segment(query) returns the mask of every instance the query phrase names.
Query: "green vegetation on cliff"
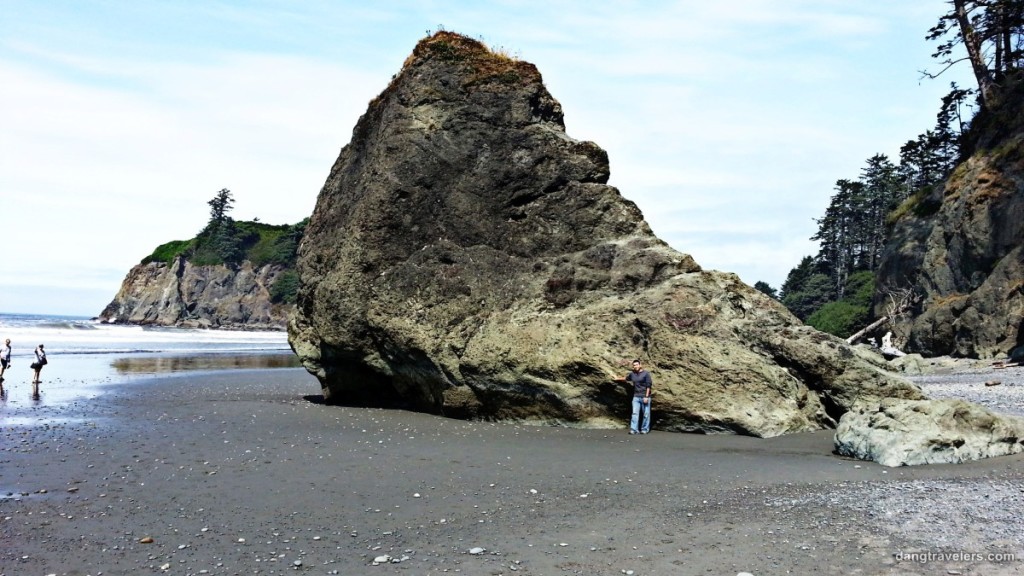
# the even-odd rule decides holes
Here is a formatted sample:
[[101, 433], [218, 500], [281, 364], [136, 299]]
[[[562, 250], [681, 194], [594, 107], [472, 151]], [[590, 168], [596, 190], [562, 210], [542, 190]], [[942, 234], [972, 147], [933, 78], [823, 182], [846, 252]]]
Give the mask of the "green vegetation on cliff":
[[193, 264], [203, 266], [235, 266], [246, 260], [256, 267], [275, 264], [287, 269], [280, 274], [271, 289], [271, 300], [276, 303], [294, 303], [298, 287], [298, 276], [295, 270], [298, 246], [309, 219], [290, 225], [271, 225], [256, 221], [236, 221], [228, 216], [233, 200], [230, 190], [223, 189], [208, 203], [211, 207], [211, 218], [205, 227], [191, 240], [176, 240], [158, 246], [142, 263], [161, 262], [169, 264], [181, 255]]
[[852, 274], [847, 281], [845, 288], [845, 294], [842, 299], [826, 302], [815, 310], [807, 319], [807, 323], [819, 330], [841, 337], [846, 337], [867, 325], [871, 317], [871, 308], [875, 287], [874, 272], [865, 270]]
[[[233, 222], [235, 228], [231, 243], [218, 242], [217, 238], [201, 234], [190, 240], [178, 240], [169, 242], [159, 246], [150, 255], [143, 259], [141, 263], [160, 262], [171, 263], [179, 256], [184, 256], [195, 265], [219, 265], [239, 262], [247, 260], [258, 266], [269, 264], [279, 264], [289, 267], [294, 265], [297, 245], [307, 221], [303, 221], [293, 225], [271, 225], [253, 221]], [[225, 246], [231, 247], [230, 252], [222, 253], [217, 251]]]

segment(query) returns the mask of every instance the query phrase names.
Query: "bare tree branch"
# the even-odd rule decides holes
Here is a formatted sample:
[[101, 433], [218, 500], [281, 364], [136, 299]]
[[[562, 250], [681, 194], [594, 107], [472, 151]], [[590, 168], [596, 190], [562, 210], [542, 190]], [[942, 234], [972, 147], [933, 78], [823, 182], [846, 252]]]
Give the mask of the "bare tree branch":
[[887, 292], [888, 303], [886, 307], [888, 313], [865, 328], [859, 331], [845, 340], [849, 344], [854, 344], [867, 334], [891, 320], [894, 320], [904, 315], [919, 299], [914, 288], [905, 288]]
[[952, 61], [945, 62], [946, 66], [934, 74], [924, 70], [918, 71], [922, 74], [922, 78], [936, 79], [946, 71], [954, 65], [969, 59], [967, 57], [963, 57]]

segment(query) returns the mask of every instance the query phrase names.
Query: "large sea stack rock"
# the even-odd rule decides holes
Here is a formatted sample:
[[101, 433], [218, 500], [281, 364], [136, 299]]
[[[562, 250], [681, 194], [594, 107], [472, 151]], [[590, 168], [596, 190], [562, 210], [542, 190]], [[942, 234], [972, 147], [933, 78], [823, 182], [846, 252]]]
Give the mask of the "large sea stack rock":
[[546, 90], [535, 66], [491, 52], [479, 42], [442, 31], [420, 42], [397, 76], [360, 119], [324, 185], [299, 250], [300, 287], [296, 314], [289, 323], [289, 340], [308, 370], [319, 378], [328, 402], [402, 407], [466, 418], [508, 419], [602, 427], [621, 425], [628, 416], [630, 391], [612, 379], [624, 375], [632, 358], [640, 357], [655, 377], [654, 428], [675, 431], [730, 432], [764, 436], [832, 427], [858, 398], [922, 398], [919, 389], [885, 370], [842, 341], [805, 327], [779, 303], [742, 283], [735, 275], [705, 270], [655, 237], [636, 206], [607, 184], [610, 167], [606, 153], [594, 143], [575, 141], [565, 134], [561, 106]]
[[[912, 288], [921, 299], [913, 313], [897, 322], [895, 330], [906, 350], [928, 356], [949, 355], [974, 358], [1002, 357], [1024, 344], [1024, 152], [1024, 83], [1005, 80], [1009, 89], [999, 110], [981, 112], [972, 127], [968, 144], [974, 151], [968, 159], [958, 166], [944, 185], [911, 198], [903, 208], [884, 253], [878, 277], [879, 302], [889, 293]], [[885, 313], [880, 304], [878, 314]]]
[[277, 264], [255, 267], [247, 260], [238, 265], [194, 265], [182, 256], [177, 256], [172, 263], [152, 262], [137, 265], [130, 270], [114, 300], [99, 315], [100, 320], [112, 323], [185, 327], [263, 330], [284, 330], [291, 306], [271, 302], [270, 287], [285, 268]]

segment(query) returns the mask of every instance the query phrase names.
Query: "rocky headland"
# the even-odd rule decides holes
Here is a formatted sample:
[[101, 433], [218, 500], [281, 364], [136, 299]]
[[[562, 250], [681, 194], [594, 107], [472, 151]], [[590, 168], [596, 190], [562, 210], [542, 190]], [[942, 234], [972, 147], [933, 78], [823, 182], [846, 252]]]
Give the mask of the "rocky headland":
[[892, 372], [880, 358], [803, 325], [779, 303], [744, 284], [733, 274], [706, 270], [653, 235], [638, 208], [607, 183], [610, 169], [607, 154], [594, 143], [575, 141], [565, 133], [561, 106], [548, 92], [536, 67], [491, 51], [475, 40], [441, 31], [421, 41], [386, 90], [370, 104], [330, 172], [300, 247], [298, 308], [289, 325], [289, 340], [308, 370], [318, 377], [328, 402], [357, 405], [393, 406], [474, 419], [505, 419], [599, 427], [621, 426], [627, 416], [629, 391], [612, 379], [624, 375], [633, 357], [642, 359], [655, 376], [654, 426], [659, 430], [738, 433], [764, 437], [833, 427], [857, 400], [890, 398], [923, 399], [920, 389]]
[[916, 194], [901, 207], [878, 274], [878, 302], [884, 302], [888, 293], [911, 290], [918, 298], [917, 306], [896, 321], [894, 330], [906, 350], [928, 356], [946, 355], [987, 359], [1024, 353], [1024, 323], [1024, 119], [1024, 79], [1019, 76], [1004, 79], [1006, 94], [997, 110], [982, 110], [973, 121], [965, 146], [970, 153], [944, 184]]
[[115, 297], [98, 317], [102, 322], [147, 325], [238, 330], [285, 330], [288, 315], [293, 311], [298, 281], [295, 265], [297, 248], [306, 225], [306, 220], [290, 225], [272, 225], [258, 221], [237, 221], [227, 215], [234, 201], [230, 190], [223, 189], [209, 202], [212, 218], [194, 238], [168, 242], [159, 246], [129, 271]]
[[222, 264], [195, 265], [183, 256], [177, 256], [170, 262], [148, 262], [137, 265], [130, 270], [116, 296], [98, 317], [102, 322], [197, 328], [213, 328], [259, 330], [283, 330], [292, 306], [274, 302], [271, 293], [275, 281], [289, 269], [281, 264], [255, 265], [248, 260], [234, 266]]

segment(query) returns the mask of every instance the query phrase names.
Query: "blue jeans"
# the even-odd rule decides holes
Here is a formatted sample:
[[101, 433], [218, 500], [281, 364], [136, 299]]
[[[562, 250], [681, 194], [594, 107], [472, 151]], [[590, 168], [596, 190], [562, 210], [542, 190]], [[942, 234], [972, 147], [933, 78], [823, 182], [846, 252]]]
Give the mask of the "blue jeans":
[[[638, 431], [645, 433], [649, 432], [650, 428], [650, 415], [651, 399], [647, 397], [647, 403], [644, 402], [644, 397], [634, 396], [632, 402], [632, 415], [630, 423], [630, 430], [635, 432]], [[638, 428], [640, 413], [642, 409], [643, 413], [643, 428]]]

